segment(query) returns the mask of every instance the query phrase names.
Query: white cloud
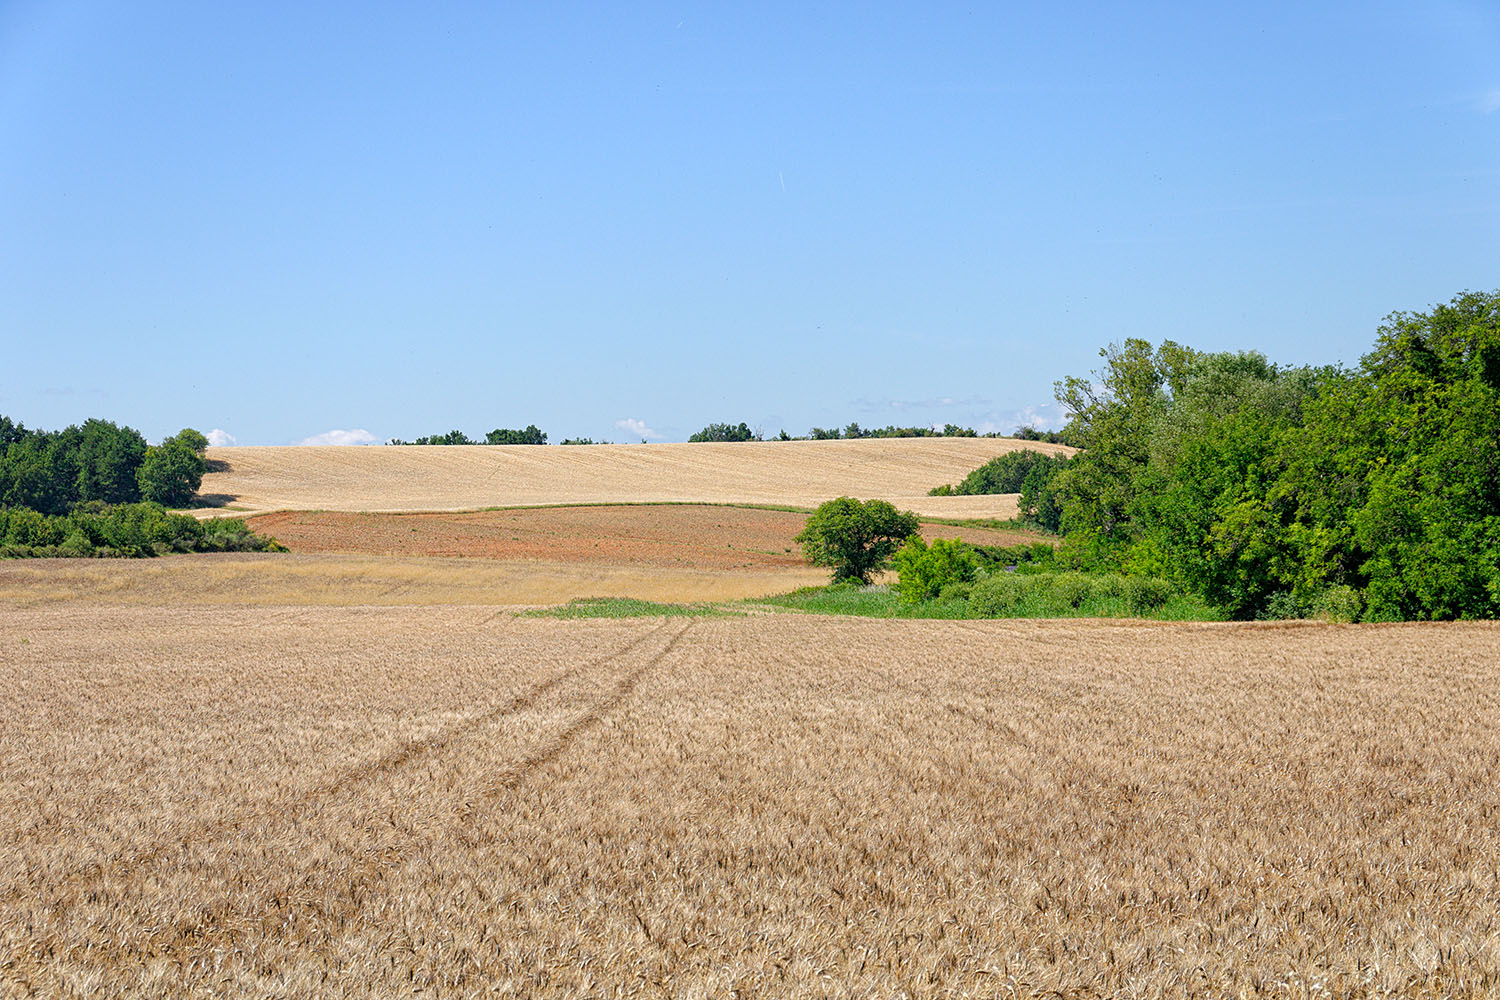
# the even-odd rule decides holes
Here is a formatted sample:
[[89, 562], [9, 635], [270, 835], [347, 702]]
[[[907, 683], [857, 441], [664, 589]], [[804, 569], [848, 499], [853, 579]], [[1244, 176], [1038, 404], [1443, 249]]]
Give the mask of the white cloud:
[[642, 420], [635, 418], [623, 418], [615, 422], [615, 428], [627, 431], [632, 435], [643, 439], [658, 438], [663, 436], [652, 429]]
[[1500, 111], [1500, 87], [1491, 89], [1480, 97], [1478, 103], [1478, 108], [1481, 114], [1489, 114]]
[[299, 446], [321, 446], [330, 445], [339, 446], [362, 445], [370, 445], [380, 443], [369, 431], [362, 429], [354, 429], [348, 430], [334, 429], [294, 442]]
[[1055, 402], [1049, 402], [1038, 405], [1029, 405], [1009, 413], [991, 413], [987, 415], [988, 419], [976, 425], [976, 430], [981, 434], [990, 433], [1011, 434], [1023, 427], [1030, 427], [1040, 430], [1059, 430], [1066, 424], [1066, 415], [1061, 405]]
[[206, 435], [209, 445], [215, 447], [223, 447], [232, 446], [237, 443], [237, 439], [232, 435], [221, 429], [216, 428], [209, 431]]

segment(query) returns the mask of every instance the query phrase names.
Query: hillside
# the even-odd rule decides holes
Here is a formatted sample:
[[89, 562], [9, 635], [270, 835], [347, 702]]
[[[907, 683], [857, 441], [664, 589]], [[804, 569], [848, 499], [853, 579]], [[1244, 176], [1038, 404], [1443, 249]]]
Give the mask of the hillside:
[[880, 497], [927, 516], [1008, 518], [1015, 513], [1015, 496], [928, 497], [929, 488], [956, 481], [995, 455], [1024, 448], [1053, 453], [1072, 451], [1061, 446], [1008, 439], [966, 438], [917, 438], [786, 442], [564, 446], [240, 447], [209, 449], [208, 458], [221, 469], [204, 477], [199, 495], [242, 512], [297, 509], [376, 512], [461, 510], [495, 506], [627, 502], [686, 502], [775, 504], [809, 508], [835, 496]]

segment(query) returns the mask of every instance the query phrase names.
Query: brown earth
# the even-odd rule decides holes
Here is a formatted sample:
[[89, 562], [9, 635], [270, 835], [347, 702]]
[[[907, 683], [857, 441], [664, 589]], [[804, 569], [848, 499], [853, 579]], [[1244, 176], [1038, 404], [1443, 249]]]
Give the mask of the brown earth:
[[[251, 529], [275, 538], [294, 552], [481, 558], [631, 566], [684, 567], [707, 570], [805, 568], [800, 546], [793, 540], [808, 519], [804, 513], [723, 506], [687, 505], [607, 505], [601, 506], [514, 509], [465, 513], [375, 514], [320, 511], [272, 513], [249, 518]], [[924, 538], [957, 537], [973, 543], [1012, 545], [1038, 538], [1025, 532], [928, 524], [923, 526]]]

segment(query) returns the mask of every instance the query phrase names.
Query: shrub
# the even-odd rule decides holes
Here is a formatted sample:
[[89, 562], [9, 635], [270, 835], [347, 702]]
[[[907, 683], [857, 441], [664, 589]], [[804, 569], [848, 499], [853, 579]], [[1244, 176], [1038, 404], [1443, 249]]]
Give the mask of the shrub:
[[970, 582], [976, 577], [979, 564], [971, 546], [958, 539], [936, 539], [929, 547], [919, 535], [913, 535], [893, 558], [893, 566], [900, 576], [896, 589], [906, 603], [915, 603], [937, 597], [952, 585]]
[[1348, 585], [1336, 585], [1323, 592], [1314, 601], [1312, 607], [1313, 617], [1329, 622], [1350, 623], [1358, 621], [1364, 609], [1364, 602], [1358, 590]]

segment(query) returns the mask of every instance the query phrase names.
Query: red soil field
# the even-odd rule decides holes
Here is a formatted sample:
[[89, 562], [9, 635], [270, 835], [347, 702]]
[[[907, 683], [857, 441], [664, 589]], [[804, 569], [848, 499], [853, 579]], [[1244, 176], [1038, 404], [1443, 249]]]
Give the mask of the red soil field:
[[[461, 513], [381, 514], [334, 512], [277, 512], [250, 518], [251, 529], [272, 536], [296, 553], [330, 552], [412, 556], [438, 556], [722, 569], [795, 567], [805, 565], [795, 538], [808, 517], [805, 513], [705, 505], [623, 505], [516, 509]], [[923, 525], [924, 537], [960, 537], [975, 543], [1014, 544], [1021, 539], [1016, 533], [940, 525]]]

